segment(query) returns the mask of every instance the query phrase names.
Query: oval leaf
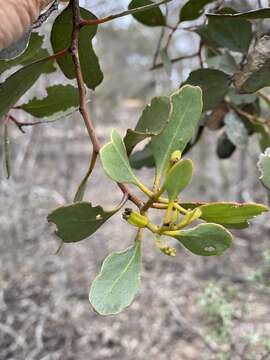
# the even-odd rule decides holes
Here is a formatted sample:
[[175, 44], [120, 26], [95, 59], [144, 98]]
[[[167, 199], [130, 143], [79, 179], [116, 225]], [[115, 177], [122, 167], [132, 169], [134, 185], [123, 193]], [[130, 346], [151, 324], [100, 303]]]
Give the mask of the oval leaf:
[[66, 243], [78, 242], [88, 237], [98, 230], [106, 221], [118, 211], [118, 208], [111, 211], [106, 211], [100, 206], [93, 207], [91, 203], [85, 202], [78, 203], [57, 208], [48, 215], [47, 220], [53, 223], [57, 226], [56, 235], [62, 239]]
[[124, 143], [120, 135], [113, 129], [111, 136], [111, 142], [103, 146], [100, 152], [100, 156], [103, 168], [109, 177], [113, 180], [120, 183], [129, 183], [137, 185], [139, 182], [132, 170], [129, 162]]
[[186, 85], [172, 95], [171, 98], [172, 110], [168, 124], [162, 132], [162, 133], [152, 139], [152, 149], [157, 171], [157, 176], [161, 176], [167, 167], [172, 153], [176, 150], [183, 152], [187, 144], [191, 139], [198, 125], [202, 111], [202, 92], [200, 88]]
[[139, 291], [140, 285], [140, 276], [142, 264], [141, 255], [141, 244], [139, 240], [133, 246], [121, 252], [115, 252], [108, 256], [103, 263], [101, 271], [92, 284], [90, 291], [89, 298], [91, 304], [98, 313], [102, 315], [106, 315], [117, 314], [130, 305], [136, 295]]
[[229, 87], [230, 83], [230, 76], [219, 70], [211, 69], [199, 69], [191, 72], [185, 83], [196, 86], [200, 86], [203, 92], [203, 111], [207, 111], [216, 107], [223, 99]]
[[[133, 14], [133, 16], [136, 20], [145, 25], [150, 26], [165, 26], [166, 24], [166, 20], [159, 7], [154, 8], [136, 13]], [[128, 8], [130, 10], [138, 8], [144, 6], [155, 4], [153, 1], [149, 0], [132, 0], [129, 5]]]
[[204, 256], [215, 256], [220, 255], [231, 246], [232, 242], [232, 235], [225, 228], [220, 225], [214, 224], [201, 224], [189, 230], [183, 231], [175, 237], [179, 242], [194, 254]]
[[166, 178], [164, 185], [165, 190], [166, 189], [170, 201], [176, 199], [179, 194], [183, 189], [187, 187], [191, 180], [193, 175], [193, 164], [191, 160], [183, 160], [173, 166]]

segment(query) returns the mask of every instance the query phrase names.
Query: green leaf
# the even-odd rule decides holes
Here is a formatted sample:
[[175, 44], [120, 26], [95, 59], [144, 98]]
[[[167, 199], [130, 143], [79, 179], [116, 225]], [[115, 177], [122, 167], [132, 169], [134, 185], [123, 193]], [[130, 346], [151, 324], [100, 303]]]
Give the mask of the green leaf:
[[191, 160], [183, 160], [176, 164], [175, 164], [169, 172], [164, 183], [164, 187], [166, 190], [168, 194], [169, 200], [171, 201], [177, 198], [177, 197], [182, 190], [187, 187], [191, 180], [193, 175], [193, 164]]
[[235, 59], [229, 52], [225, 52], [224, 54], [211, 57], [207, 59], [207, 61], [208, 67], [214, 69], [222, 71], [226, 73], [227, 74], [232, 75], [237, 71], [238, 67], [237, 63]]
[[260, 155], [259, 161], [258, 163], [258, 167], [261, 173], [261, 175], [260, 179], [263, 184], [266, 188], [270, 190], [270, 148], [267, 148], [264, 153]]
[[224, 226], [232, 228], [240, 224], [248, 226], [248, 221], [268, 210], [266, 206], [259, 204], [248, 203], [244, 204], [234, 203], [224, 203], [213, 203], [202, 205], [200, 208], [202, 212], [202, 216], [201, 217], [204, 221], [216, 223]]
[[[17, 65], [27, 65], [36, 61], [40, 60], [49, 56], [47, 49], [42, 48], [44, 37], [35, 32], [32, 32], [30, 40], [26, 50], [23, 54], [16, 58], [8, 61], [6, 60], [0, 60], [0, 74], [7, 70]], [[55, 69], [52, 62], [49, 62], [45, 68], [43, 72], [50, 73], [56, 70]]]
[[225, 127], [225, 131], [229, 139], [236, 147], [240, 148], [244, 148], [247, 146], [248, 140], [248, 132], [246, 127], [239, 116], [233, 111], [229, 111], [231, 112], [227, 113], [224, 119]]
[[[92, 40], [96, 34], [97, 30], [97, 26], [84, 26], [79, 33], [79, 56], [84, 80], [88, 88], [95, 90], [94, 89], [103, 81], [103, 74], [100, 68], [98, 59], [92, 47]], [[51, 41], [54, 52], [58, 52], [70, 46], [72, 35], [72, 13], [71, 8], [69, 5], [56, 19], [53, 25], [51, 35]], [[76, 77], [75, 70], [71, 54], [68, 54], [64, 57], [57, 57], [57, 62], [65, 76], [69, 79], [73, 79]], [[82, 18], [87, 20], [96, 19], [95, 15], [85, 9], [80, 8]]]
[[202, 93], [200, 88], [187, 85], [172, 94], [171, 98], [172, 110], [168, 124], [163, 131], [152, 139], [152, 149], [157, 171], [157, 176], [160, 177], [168, 165], [172, 153], [177, 150], [183, 151], [197, 129], [202, 111]]
[[207, 256], [219, 256], [232, 245], [232, 235], [225, 228], [220, 225], [214, 224], [208, 224], [201, 224], [189, 230], [183, 231], [175, 237], [178, 241], [190, 251], [196, 255]]
[[133, 246], [121, 252], [114, 252], [106, 258], [102, 266], [101, 271], [92, 284], [90, 291], [89, 298], [91, 304], [98, 313], [102, 315], [110, 315], [119, 313], [131, 304], [136, 295], [138, 294], [140, 286], [140, 275], [142, 266], [141, 251], [141, 244], [138, 240]]
[[226, 19], [245, 19], [249, 20], [264, 19], [270, 18], [270, 8], [268, 7], [269, 8], [265, 8], [239, 13], [241, 12], [228, 14], [210, 13], [206, 14], [208, 18], [216, 18], [221, 20]]
[[124, 143], [120, 135], [113, 129], [111, 136], [111, 142], [103, 146], [100, 152], [100, 156], [103, 168], [109, 177], [113, 180], [120, 183], [129, 183], [137, 185], [139, 184], [139, 180], [136, 177], [131, 168], [128, 157], [126, 151]]
[[153, 157], [151, 143], [149, 143], [141, 150], [139, 150], [131, 154], [130, 159], [129, 157], [131, 167], [134, 169], [140, 169], [144, 167], [148, 167], [151, 168], [155, 166], [155, 162]]
[[203, 92], [203, 111], [207, 111], [216, 107], [223, 99], [225, 95], [228, 90], [230, 83], [230, 76], [221, 71], [213, 69], [200, 69], [192, 72], [191, 73], [186, 81], [187, 84], [195, 85], [200, 86]]
[[4, 81], [0, 86], [0, 117], [6, 115], [10, 108], [14, 106], [17, 102], [34, 84], [38, 79], [41, 74], [42, 74], [47, 63], [47, 58], [26, 66], [16, 72]]
[[191, 21], [196, 19], [201, 16], [203, 12], [203, 8], [208, 4], [216, 0], [190, 0], [181, 8], [180, 12], [180, 16], [179, 18], [181, 22], [184, 21]]
[[135, 146], [140, 142], [149, 137], [155, 136], [159, 134], [164, 128], [169, 119], [170, 109], [170, 103], [169, 98], [165, 97], [158, 97], [152, 99], [151, 104], [146, 106], [134, 130], [128, 129], [124, 141], [128, 154], [130, 154]]
[[57, 226], [56, 235], [62, 239], [66, 243], [78, 242], [88, 237], [94, 233], [112, 216], [120, 209], [118, 208], [110, 211], [106, 211], [100, 206], [93, 207], [91, 203], [85, 202], [80, 202], [70, 205], [62, 206], [56, 209], [49, 214], [47, 218], [48, 221], [53, 223]]
[[[165, 26], [166, 24], [166, 20], [159, 7], [157, 7], [152, 9], [143, 11], [138, 13], [134, 13], [133, 16], [136, 20], [145, 25], [150, 26]], [[132, 0], [129, 5], [128, 8], [130, 10], [149, 5], [154, 4], [154, 2], [150, 0]]]
[[79, 98], [78, 89], [70, 85], [55, 85], [47, 88], [47, 97], [40, 99], [35, 98], [31, 100], [26, 104], [20, 106], [23, 110], [38, 118], [49, 117], [56, 113], [65, 111], [71, 108], [75, 108], [79, 106]]
[[[231, 19], [224, 19], [221, 21], [216, 18], [211, 17], [208, 22], [207, 26], [202, 27], [198, 32], [202, 38], [215, 47], [222, 48], [226, 48], [232, 51], [235, 51], [243, 53], [247, 53], [252, 39], [252, 27], [250, 22], [246, 20], [240, 19], [235, 20]], [[222, 14], [232, 13], [236, 11], [229, 8], [224, 8], [220, 10], [221, 15]]]

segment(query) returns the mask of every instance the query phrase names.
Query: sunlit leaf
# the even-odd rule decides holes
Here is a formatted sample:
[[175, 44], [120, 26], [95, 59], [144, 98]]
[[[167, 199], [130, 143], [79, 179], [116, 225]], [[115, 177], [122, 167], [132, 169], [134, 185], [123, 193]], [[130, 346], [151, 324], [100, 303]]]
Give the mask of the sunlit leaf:
[[102, 315], [106, 315], [117, 314], [129, 306], [139, 291], [140, 285], [140, 275], [142, 266], [141, 251], [141, 244], [138, 240], [133, 246], [121, 252], [115, 252], [108, 256], [103, 263], [101, 271], [92, 284], [90, 291], [89, 298], [91, 304], [98, 313]]

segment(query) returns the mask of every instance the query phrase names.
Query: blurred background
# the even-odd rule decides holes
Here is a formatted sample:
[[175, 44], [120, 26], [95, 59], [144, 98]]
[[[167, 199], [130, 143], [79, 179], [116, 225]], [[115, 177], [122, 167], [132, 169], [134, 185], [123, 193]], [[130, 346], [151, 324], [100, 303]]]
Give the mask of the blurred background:
[[[247, 230], [234, 232], [235, 238], [233, 247], [219, 258], [201, 258], [188, 253], [179, 246], [176, 258], [169, 258], [158, 252], [149, 233], [144, 236], [144, 268], [140, 295], [129, 309], [114, 317], [101, 317], [94, 312], [88, 301], [89, 287], [108, 253], [126, 248], [133, 240], [135, 231], [122, 220], [120, 213], [113, 217], [93, 237], [77, 244], [65, 245], [57, 256], [59, 241], [54, 235], [54, 227], [46, 222], [46, 216], [55, 207], [71, 202], [80, 181], [87, 169], [91, 148], [82, 120], [77, 113], [56, 122], [27, 128], [24, 135], [15, 127], [10, 127], [11, 177], [8, 181], [3, 166], [0, 174], [0, 359], [29, 360], [130, 360], [153, 359], [159, 360], [238, 359], [270, 359], [270, 309], [269, 305], [270, 253], [269, 239], [270, 229], [269, 214], [258, 217]], [[196, 57], [175, 64], [170, 78], [163, 69], [150, 71], [160, 32], [160, 28], [146, 28], [129, 16], [100, 26], [95, 45], [105, 77], [104, 81], [94, 94], [90, 94], [90, 108], [101, 143], [107, 142], [112, 128], [116, 128], [123, 136], [127, 127], [134, 127], [144, 107], [154, 95], [169, 95], [186, 79], [191, 69], [200, 66]], [[206, 201], [222, 200], [267, 203], [267, 195], [260, 182], [256, 163], [260, 152], [255, 136], [251, 136], [246, 147], [237, 150], [229, 160], [219, 160], [216, 154], [218, 133], [206, 130], [201, 140], [188, 155], [195, 162], [195, 178], [185, 193], [185, 200]], [[106, 178], [99, 164], [91, 177], [85, 199], [109, 209], [121, 200], [121, 192]], [[196, 52], [199, 42], [198, 36], [186, 31], [177, 31], [170, 52], [172, 58]], [[128, 1], [108, 1], [84, 1], [86, 7], [99, 16], [122, 10], [128, 6]], [[67, 81], [53, 74], [39, 80], [38, 84], [26, 97], [43, 96], [46, 85]], [[222, 1], [226, 5], [232, 5], [236, 8], [249, 9], [259, 6], [257, 1]], [[170, 22], [174, 26], [178, 15], [175, 10], [185, 1], [175, 0], [170, 5]], [[137, 175], [150, 185], [153, 178], [153, 169], [142, 168]], [[51, 25], [52, 18], [42, 31], [47, 32]], [[0, 156], [4, 158], [2, 146]], [[4, 131], [0, 124], [1, 136]]]

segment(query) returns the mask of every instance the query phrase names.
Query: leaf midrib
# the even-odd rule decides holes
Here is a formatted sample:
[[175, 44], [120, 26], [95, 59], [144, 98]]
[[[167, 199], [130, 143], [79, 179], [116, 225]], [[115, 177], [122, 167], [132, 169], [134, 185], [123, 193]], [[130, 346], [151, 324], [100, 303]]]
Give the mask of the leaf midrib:
[[[166, 165], [166, 160], [169, 155], [171, 152], [172, 144], [174, 143], [175, 139], [178, 135], [178, 131], [182, 124], [183, 119], [187, 113], [188, 107], [186, 107], [184, 112], [181, 117], [181, 121], [179, 121], [179, 123], [177, 127], [174, 135], [173, 136], [172, 140], [169, 145], [164, 157], [163, 156], [163, 161], [161, 163], [158, 175], [161, 175]], [[170, 120], [169, 122], [169, 127], [170, 125]], [[188, 105], [190, 102], [189, 100]]]

